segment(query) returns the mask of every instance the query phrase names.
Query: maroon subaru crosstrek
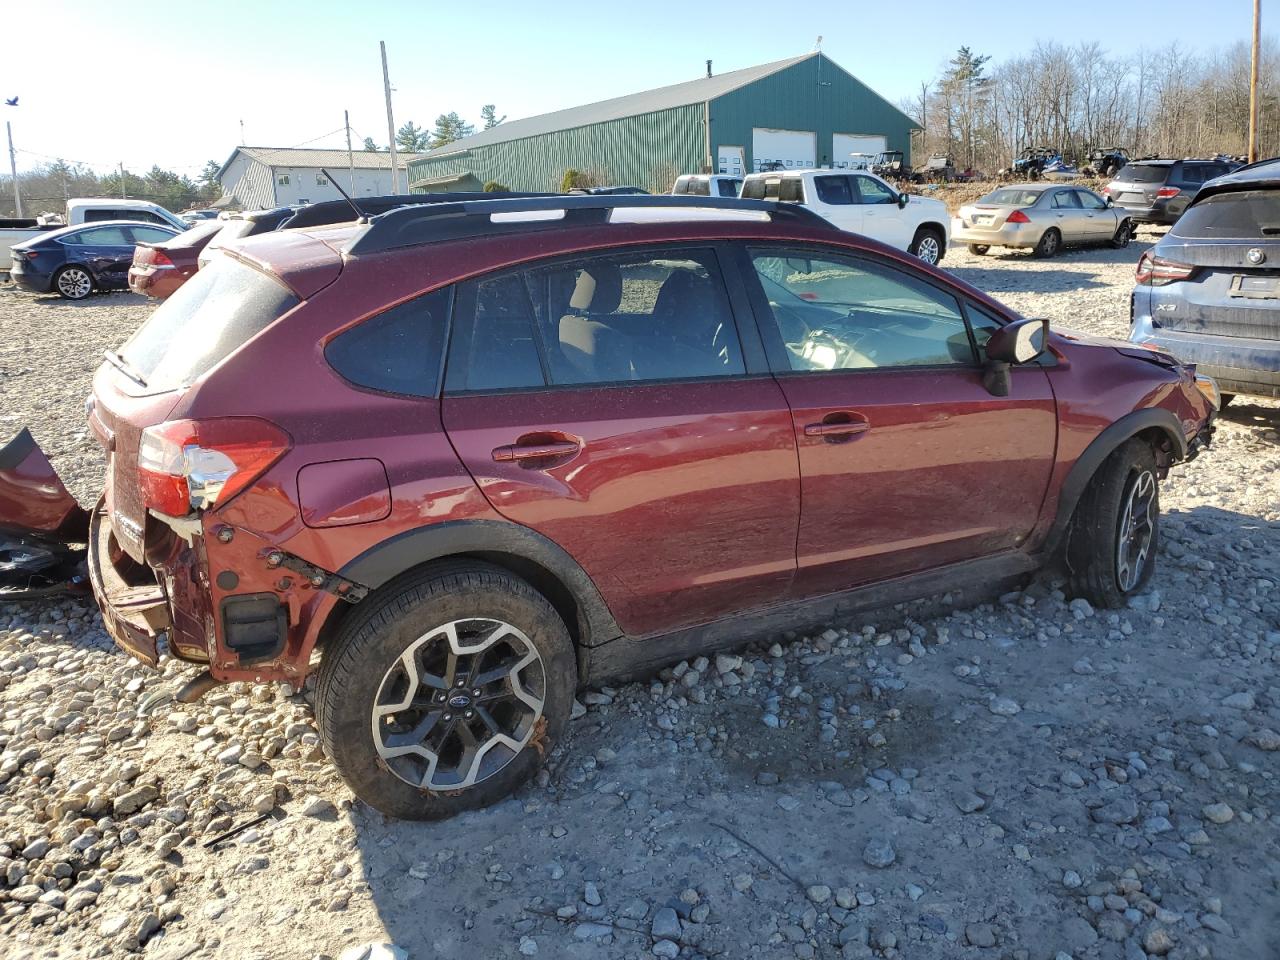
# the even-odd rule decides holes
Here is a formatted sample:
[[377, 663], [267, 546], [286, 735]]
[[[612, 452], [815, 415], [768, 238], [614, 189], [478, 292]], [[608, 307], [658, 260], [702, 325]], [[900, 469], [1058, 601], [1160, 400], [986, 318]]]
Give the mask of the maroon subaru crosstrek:
[[106, 490], [90, 522], [90, 576], [108, 630], [129, 652], [155, 665], [161, 638], [172, 655], [209, 667], [181, 696], [230, 680], [303, 682], [318, 658], [317, 716], [325, 748], [358, 796], [394, 816], [433, 818], [498, 800], [527, 778], [563, 733], [577, 687], [639, 674], [688, 655], [743, 642], [759, 624], [799, 627], [863, 608], [1022, 574], [1063, 555], [1075, 594], [1115, 607], [1151, 579], [1158, 543], [1158, 480], [1210, 438], [1214, 385], [1159, 351], [1046, 330], [944, 272], [787, 204], [698, 198], [554, 197], [448, 203], [394, 210], [353, 226], [273, 233], [244, 242], [184, 284], [96, 374], [89, 422], [109, 455]]

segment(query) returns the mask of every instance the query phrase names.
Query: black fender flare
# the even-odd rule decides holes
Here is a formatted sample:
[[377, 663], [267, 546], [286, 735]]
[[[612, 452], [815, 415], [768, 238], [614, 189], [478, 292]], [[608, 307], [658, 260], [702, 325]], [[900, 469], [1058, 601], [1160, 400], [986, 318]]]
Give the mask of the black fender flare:
[[[559, 587], [567, 594], [576, 609], [577, 623], [570, 625], [584, 646], [593, 646], [618, 638], [622, 633], [595, 583], [571, 555], [553, 541], [529, 528], [513, 522], [486, 520], [455, 520], [428, 525], [393, 536], [364, 551], [337, 571], [343, 577], [375, 590], [401, 574], [431, 561], [460, 556], [488, 559], [500, 566], [510, 565], [514, 573], [523, 574], [521, 567], [531, 565], [552, 578]], [[548, 584], [534, 581], [533, 586], [546, 593]], [[557, 597], [547, 596], [555, 606]]]
[[1106, 427], [1084, 450], [1073, 465], [1063, 483], [1053, 524], [1040, 552], [1050, 556], [1061, 546], [1079, 500], [1098, 469], [1107, 458], [1125, 442], [1140, 433], [1155, 428], [1167, 436], [1172, 446], [1171, 460], [1175, 462], [1187, 457], [1188, 445], [1178, 420], [1173, 413], [1162, 408], [1144, 408], [1130, 413]]

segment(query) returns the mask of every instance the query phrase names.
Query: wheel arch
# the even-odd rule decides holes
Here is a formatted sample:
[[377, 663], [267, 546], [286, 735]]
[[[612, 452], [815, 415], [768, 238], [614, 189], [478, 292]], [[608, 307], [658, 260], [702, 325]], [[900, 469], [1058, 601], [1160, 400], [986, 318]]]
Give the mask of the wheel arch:
[[[440, 561], [469, 559], [488, 563], [519, 576], [545, 597], [564, 621], [575, 647], [591, 647], [614, 639], [622, 634], [597, 587], [580, 565], [562, 548], [534, 530], [514, 523], [485, 520], [447, 521], [401, 533], [377, 544], [344, 565], [337, 573], [371, 589], [371, 595], [406, 574]], [[325, 621], [315, 644], [320, 649], [340, 630], [344, 621], [359, 607], [340, 603]]]
[[1170, 465], [1185, 458], [1187, 454], [1187, 442], [1173, 413], [1161, 408], [1148, 408], [1131, 412], [1108, 426], [1087, 446], [1070, 469], [1062, 485], [1056, 516], [1041, 552], [1051, 556], [1061, 546], [1081, 496], [1103, 463], [1128, 440], [1137, 437], [1147, 440], [1153, 446], [1162, 478]]

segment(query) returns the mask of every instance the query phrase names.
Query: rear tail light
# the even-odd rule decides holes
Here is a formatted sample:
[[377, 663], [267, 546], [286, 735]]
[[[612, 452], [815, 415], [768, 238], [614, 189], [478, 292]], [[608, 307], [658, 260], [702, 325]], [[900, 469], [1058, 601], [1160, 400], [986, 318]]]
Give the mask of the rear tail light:
[[25, 257], [30, 260], [34, 260], [40, 256], [40, 251], [30, 250], [25, 252]]
[[1030, 221], [1029, 217], [1020, 210], [1015, 210], [1007, 217], [1006, 222], [1023, 224], [1024, 223], [1029, 223]]
[[1149, 252], [1143, 252], [1137, 267], [1135, 279], [1137, 284], [1160, 286], [1173, 282], [1187, 279], [1195, 271], [1193, 266], [1153, 255]]
[[1157, 199], [1169, 199], [1178, 195], [1180, 191], [1180, 189], [1176, 187], [1161, 187], [1156, 194]]
[[161, 267], [172, 267], [173, 263], [170, 257], [164, 252], [157, 249], [153, 249], [151, 255], [150, 261], [152, 266]]
[[256, 480], [291, 448], [291, 439], [281, 428], [265, 420], [247, 417], [169, 421], [145, 429], [141, 436], [138, 460], [138, 476], [144, 507], [168, 516], [182, 517], [194, 510], [208, 509], [227, 502]]

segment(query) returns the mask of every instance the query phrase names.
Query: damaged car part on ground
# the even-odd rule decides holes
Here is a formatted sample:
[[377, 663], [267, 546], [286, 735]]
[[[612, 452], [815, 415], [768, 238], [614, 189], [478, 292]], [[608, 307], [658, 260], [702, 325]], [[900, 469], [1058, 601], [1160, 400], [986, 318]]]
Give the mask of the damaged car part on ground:
[[[1072, 590], [1100, 605], [1116, 606], [1149, 582], [1158, 540], [1158, 479], [1209, 439], [1214, 408], [1189, 367], [1131, 344], [1052, 332], [915, 258], [833, 228], [795, 205], [712, 199], [566, 197], [457, 203], [390, 212], [359, 226], [247, 240], [178, 291], [96, 376], [90, 426], [112, 459], [103, 501], [94, 512], [90, 570], [109, 633], [149, 663], [162, 633], [173, 655], [207, 665], [214, 680], [304, 680], [320, 650], [317, 714], [326, 750], [359, 797], [397, 817], [439, 817], [499, 799], [529, 776], [561, 736], [577, 685], [641, 674], [686, 655], [744, 643], [756, 632], [1027, 573], [1065, 552]], [[196, 322], [209, 334], [203, 354], [180, 349], [182, 330]]]

